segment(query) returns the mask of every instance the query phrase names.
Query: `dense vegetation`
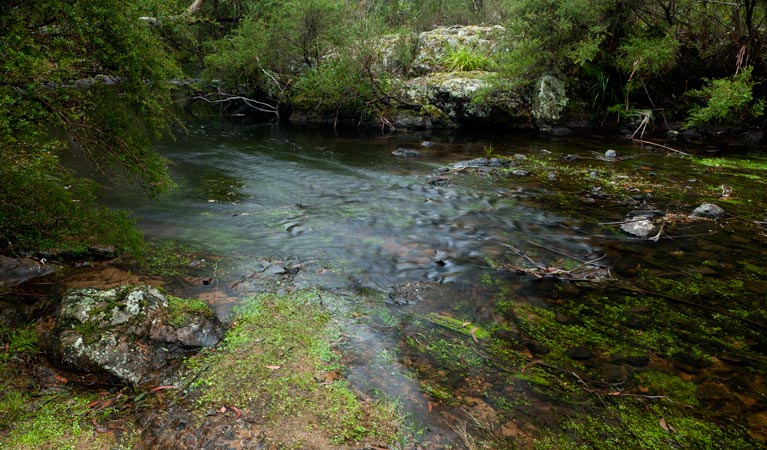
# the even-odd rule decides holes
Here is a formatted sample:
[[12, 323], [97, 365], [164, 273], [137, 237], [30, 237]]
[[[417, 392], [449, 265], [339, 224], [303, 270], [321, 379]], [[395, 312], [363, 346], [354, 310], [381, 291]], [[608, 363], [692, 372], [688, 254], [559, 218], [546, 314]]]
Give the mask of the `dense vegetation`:
[[[211, 102], [228, 102], [246, 97], [248, 106], [272, 116], [287, 116], [291, 109], [314, 110], [322, 114], [366, 118], [391, 108], [410, 108], [397, 93], [395, 79], [408, 78], [418, 47], [418, 33], [439, 26], [462, 24], [502, 24], [504, 33], [493, 54], [480, 54], [470, 49], [456, 49], [444, 60], [445, 71], [484, 70], [493, 72], [494, 85], [529, 97], [541, 75], [553, 75], [566, 82], [571, 109], [599, 124], [650, 109], [656, 117], [711, 131], [763, 126], [767, 45], [767, 2], [756, 0], [713, 2], [690, 0], [395, 0], [249, 0], [184, 1], [132, 0], [122, 2], [49, 0], [34, 2], [11, 0], [0, 5], [0, 53], [3, 75], [0, 85], [0, 178], [0, 252], [9, 253], [46, 249], [80, 252], [97, 243], [112, 243], [122, 250], [134, 249], [139, 241], [127, 218], [95, 207], [93, 186], [64, 169], [59, 159], [69, 151], [83, 152], [96, 167], [113, 179], [128, 175], [155, 194], [171, 187], [164, 161], [151, 148], [151, 139], [168, 130], [172, 117], [170, 80], [183, 76], [200, 78], [195, 97]], [[394, 58], [382, 65], [384, 41]], [[117, 218], [121, 232], [108, 224]], [[487, 94], [476, 101], [493, 101]]]

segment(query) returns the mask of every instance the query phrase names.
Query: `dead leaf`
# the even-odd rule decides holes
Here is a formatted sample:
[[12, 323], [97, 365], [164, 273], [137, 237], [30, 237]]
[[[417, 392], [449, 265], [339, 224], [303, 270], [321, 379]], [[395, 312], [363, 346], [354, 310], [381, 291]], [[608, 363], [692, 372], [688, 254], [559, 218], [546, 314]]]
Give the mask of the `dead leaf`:
[[55, 375], [54, 378], [57, 382], [64, 384], [68, 383], [69, 380], [65, 377], [60, 375]]
[[475, 343], [479, 343], [479, 341], [476, 335], [476, 333], [478, 330], [478, 328], [477, 327], [473, 327], [470, 331], [470, 333]]
[[667, 424], [665, 420], [665, 418], [661, 417], [659, 423], [662, 429], [669, 433], [671, 432], [671, 429]]
[[272, 370], [277, 370], [281, 368], [281, 365], [267, 365], [266, 368]]
[[228, 409], [227, 410], [226, 406], [222, 406], [218, 411], [220, 413], [225, 413]]
[[161, 385], [163, 386], [158, 386], [152, 389], [150, 392], [154, 393], [162, 390], [171, 389], [175, 389], [178, 387], [171, 385]]
[[235, 419], [239, 419], [241, 416], [241, 412], [238, 408], [234, 406], [230, 406], [230, 407], [234, 412], [235, 410], [236, 415]]
[[428, 412], [431, 413], [433, 408], [432, 402], [428, 401], [427, 404], [428, 402]]

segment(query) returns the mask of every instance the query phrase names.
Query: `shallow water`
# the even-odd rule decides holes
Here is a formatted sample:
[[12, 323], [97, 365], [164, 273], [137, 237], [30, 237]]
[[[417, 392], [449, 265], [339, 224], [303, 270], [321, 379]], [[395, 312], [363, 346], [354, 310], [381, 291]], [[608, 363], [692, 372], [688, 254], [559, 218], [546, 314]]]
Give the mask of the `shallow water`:
[[[655, 394], [638, 380], [657, 368], [696, 392], [658, 392], [677, 397], [720, 420], [740, 422], [759, 440], [764, 440], [767, 390], [763, 377], [767, 350], [763, 337], [765, 285], [760, 268], [766, 266], [763, 232], [749, 220], [765, 205], [760, 169], [751, 170], [751, 178], [728, 174], [652, 148], [631, 145], [622, 139], [450, 134], [335, 134], [267, 125], [191, 123], [188, 134], [158, 148], [171, 162], [178, 190], [154, 202], [131, 190], [106, 191], [103, 202], [132, 211], [146, 237], [188, 243], [229, 261], [214, 283], [187, 290], [196, 296], [217, 289], [226, 294], [207, 297], [224, 318], [248, 290], [246, 281], [273, 263], [300, 270], [292, 281], [299, 287], [319, 287], [356, 294], [353, 319], [344, 319], [355, 334], [344, 344], [353, 356], [347, 376], [365, 395], [398, 397], [414, 426], [414, 438], [425, 448], [470, 447], [469, 434], [496, 442], [532, 443], [532, 438], [561, 423], [555, 417], [594, 413], [596, 400], [580, 399], [529, 375], [531, 366], [547, 367], [589, 375], [605, 391], [635, 387], [634, 393]], [[715, 200], [718, 186], [734, 188], [738, 201], [726, 200], [727, 221], [669, 222], [657, 243], [629, 237], [615, 227], [630, 210], [651, 207], [670, 213], [688, 213], [701, 202]], [[451, 174], [447, 186], [432, 185], [433, 170], [485, 155], [491, 145], [495, 155], [514, 157], [532, 176]], [[562, 280], [589, 261], [608, 283], [570, 282]], [[531, 162], [541, 159], [556, 161], [572, 153], [582, 158], [570, 166], [581, 171], [568, 178], [568, 167], [551, 169]], [[579, 329], [578, 334], [540, 331], [546, 311], [561, 313], [554, 325]], [[622, 364], [607, 349], [648, 356], [649, 365]], [[582, 361], [565, 357], [568, 346], [584, 346], [597, 355]], [[419, 158], [395, 157], [392, 152], [401, 147], [422, 152]], [[589, 398], [598, 385], [576, 376], [586, 388], [577, 395]], [[598, 158], [610, 147], [626, 160], [606, 161]], [[611, 184], [625, 182], [625, 194], [606, 193]], [[484, 327], [492, 332], [492, 345], [476, 338]], [[673, 183], [684, 196], [671, 196], [661, 190]], [[602, 317], [600, 311], [620, 308], [620, 314]], [[535, 351], [535, 344], [545, 344], [550, 352]], [[691, 276], [696, 289], [683, 290]], [[740, 316], [738, 329], [727, 327]], [[654, 332], [670, 335], [649, 340]], [[723, 387], [720, 394], [705, 393]]]

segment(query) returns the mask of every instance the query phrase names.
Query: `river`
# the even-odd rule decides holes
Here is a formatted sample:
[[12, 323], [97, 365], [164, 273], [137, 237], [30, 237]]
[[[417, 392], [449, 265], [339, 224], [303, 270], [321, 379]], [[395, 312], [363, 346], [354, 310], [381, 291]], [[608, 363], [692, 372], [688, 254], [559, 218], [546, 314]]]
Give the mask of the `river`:
[[[744, 431], [759, 446], [767, 437], [767, 343], [765, 339], [767, 276], [764, 232], [756, 221], [763, 220], [766, 164], [760, 159], [715, 159], [706, 153], [690, 158], [657, 147], [636, 145], [623, 138], [588, 136], [555, 137], [456, 132], [389, 134], [321, 131], [264, 124], [189, 123], [187, 133], [158, 147], [171, 162], [177, 190], [154, 201], [131, 189], [108, 190], [101, 199], [110, 206], [131, 210], [149, 240], [169, 240], [208, 255], [206, 283], [180, 282], [185, 294], [206, 298], [225, 320], [244, 296], [261, 289], [317, 287], [351, 295], [355, 300], [341, 317], [353, 336], [342, 345], [353, 356], [345, 375], [363, 395], [397, 397], [412, 424], [413, 436], [424, 448], [471, 447], [471, 441], [565, 445], [547, 430], [556, 428], [594, 443], [618, 433], [650, 446], [645, 433], [668, 435], [666, 441], [703, 442], [704, 436], [720, 439], [719, 429]], [[618, 226], [635, 210], [657, 210], [665, 214], [653, 239], [640, 239], [622, 232]], [[693, 220], [687, 215], [703, 201], [722, 205], [729, 215], [719, 220]], [[513, 167], [465, 169], [455, 163], [488, 156], [511, 158]], [[419, 157], [398, 157], [391, 153], [400, 148], [416, 150]], [[607, 149], [615, 150], [618, 158], [604, 158]]]

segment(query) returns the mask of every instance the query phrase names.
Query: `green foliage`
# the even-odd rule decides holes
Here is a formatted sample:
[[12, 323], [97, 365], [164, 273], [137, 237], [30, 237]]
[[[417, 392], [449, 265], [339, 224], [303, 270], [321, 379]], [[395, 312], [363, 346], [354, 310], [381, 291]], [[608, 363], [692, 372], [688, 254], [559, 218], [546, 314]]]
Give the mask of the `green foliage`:
[[[110, 243], [125, 249], [136, 243], [136, 232], [125, 234], [131, 223], [123, 216], [110, 214], [96, 207], [93, 198], [94, 185], [75, 178], [61, 167], [58, 155], [67, 150], [81, 152], [101, 171], [116, 176], [129, 175], [153, 194], [171, 187], [164, 159], [153, 152], [150, 139], [167, 131], [171, 118], [170, 79], [179, 75], [174, 62], [167, 57], [166, 48], [148, 25], [138, 19], [143, 13], [163, 11], [154, 0], [115, 2], [103, 0], [66, 2], [49, 0], [38, 2], [7, 1], [0, 9], [0, 61], [4, 75], [0, 83], [0, 139], [3, 185], [0, 201], [0, 237], [4, 250], [55, 248], [75, 251], [95, 242]], [[118, 232], [111, 230], [108, 221], [116, 220]]]
[[457, 48], [448, 47], [441, 61], [448, 71], [453, 72], [482, 70], [491, 70], [494, 66], [494, 62], [491, 57], [467, 46], [461, 46]]
[[616, 61], [618, 68], [629, 75], [633, 72], [636, 76], [643, 77], [658, 76], [668, 73], [677, 63], [680, 42], [670, 36], [666, 36], [655, 38], [646, 38], [638, 36], [630, 36], [621, 43]]
[[4, 179], [0, 187], [0, 250], [10, 251], [35, 250], [57, 250], [75, 254], [85, 252], [90, 246], [112, 244], [118, 252], [139, 252], [142, 246], [142, 238], [133, 225], [133, 221], [124, 213], [112, 211], [97, 205], [94, 196], [95, 184], [86, 180], [74, 177], [60, 165], [57, 157], [49, 146], [40, 146], [16, 153], [7, 153], [3, 156], [12, 158], [0, 167], [0, 178]]
[[763, 115], [765, 106], [764, 98], [754, 101], [753, 92], [756, 82], [752, 80], [752, 74], [753, 68], [749, 66], [745, 68], [733, 77], [711, 80], [707, 80], [703, 88], [687, 92], [690, 96], [700, 98], [706, 102], [704, 106], [697, 105], [692, 108], [686, 121], [686, 126], [691, 127], [710, 123], [723, 122], [732, 122], [753, 117], [759, 117]]
[[[726, 117], [754, 122], [762, 113], [763, 105], [746, 98], [747, 74], [735, 79], [720, 77], [748, 61], [761, 77], [767, 70], [764, 30], [755, 25], [764, 21], [767, 16], [767, 4], [752, 1], [731, 3], [711, 2], [641, 0], [628, 7], [615, 0], [588, 1], [584, 0], [523, 0], [510, 3], [507, 41], [500, 66], [504, 78], [515, 80], [516, 85], [531, 88], [539, 77], [548, 73], [563, 76], [576, 93], [587, 101], [595, 113], [633, 108], [663, 108], [668, 116], [686, 107], [679, 101], [691, 80], [699, 80], [706, 73], [722, 81], [708, 81], [700, 91], [693, 91], [711, 103], [693, 109], [687, 121], [688, 125], [700, 125]], [[753, 98], [760, 98], [765, 89], [759, 87]]]

